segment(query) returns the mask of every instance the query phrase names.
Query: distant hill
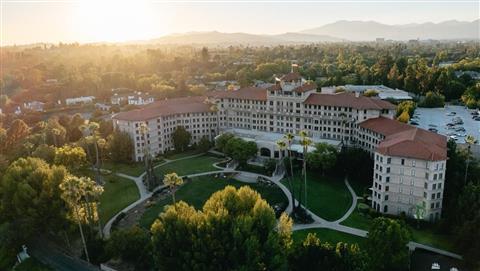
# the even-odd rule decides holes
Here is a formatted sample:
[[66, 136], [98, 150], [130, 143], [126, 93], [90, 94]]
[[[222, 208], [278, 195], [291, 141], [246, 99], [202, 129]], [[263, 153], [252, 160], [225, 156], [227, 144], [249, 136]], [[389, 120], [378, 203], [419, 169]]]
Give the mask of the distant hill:
[[225, 33], [214, 31], [210, 32], [193, 32], [181, 34], [173, 34], [149, 41], [149, 43], [168, 44], [203, 44], [210, 45], [215, 44], [219, 45], [221, 44], [225, 45], [248, 44], [252, 45], [273, 44], [302, 43], [334, 42], [341, 41], [343, 40], [325, 35], [320, 35], [300, 33], [286, 33], [278, 35], [260, 35], [244, 33]]
[[371, 41], [377, 38], [382, 38], [396, 40], [425, 39], [447, 40], [456, 39], [480, 39], [480, 20], [476, 20], [471, 22], [465, 22], [453, 20], [439, 23], [431, 23], [396, 25], [387, 25], [372, 21], [347, 21], [343, 20], [330, 24], [315, 28], [305, 30], [300, 32], [307, 34], [332, 36], [353, 41]]

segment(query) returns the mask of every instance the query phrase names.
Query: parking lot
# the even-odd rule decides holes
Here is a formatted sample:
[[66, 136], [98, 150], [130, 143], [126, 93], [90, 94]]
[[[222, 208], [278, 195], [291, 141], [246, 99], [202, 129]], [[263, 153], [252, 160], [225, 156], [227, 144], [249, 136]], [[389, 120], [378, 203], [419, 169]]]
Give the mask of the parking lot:
[[[454, 139], [459, 143], [465, 143], [465, 135], [473, 135], [475, 138], [480, 140], [480, 122], [473, 119], [471, 113], [475, 110], [470, 110], [462, 106], [446, 106], [443, 108], [417, 108], [410, 122], [418, 122], [417, 126], [427, 130], [430, 129], [436, 129], [439, 134], [445, 135]], [[454, 122], [454, 118], [463, 121], [463, 124], [452, 125], [448, 128], [447, 124]], [[464, 127], [465, 131], [460, 128]]]

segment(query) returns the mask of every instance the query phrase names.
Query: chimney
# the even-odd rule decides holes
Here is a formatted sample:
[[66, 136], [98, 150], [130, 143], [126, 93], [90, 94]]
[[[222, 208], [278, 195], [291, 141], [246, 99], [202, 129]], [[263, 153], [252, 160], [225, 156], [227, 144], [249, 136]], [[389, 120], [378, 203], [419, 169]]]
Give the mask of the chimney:
[[360, 94], [360, 92], [355, 91], [355, 97], [358, 98], [359, 98]]

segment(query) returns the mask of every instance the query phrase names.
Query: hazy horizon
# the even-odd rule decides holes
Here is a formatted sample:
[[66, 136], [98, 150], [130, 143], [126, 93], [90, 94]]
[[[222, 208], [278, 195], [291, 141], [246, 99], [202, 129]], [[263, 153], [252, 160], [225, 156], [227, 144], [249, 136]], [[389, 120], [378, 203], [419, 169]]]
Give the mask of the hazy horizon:
[[38, 43], [78, 42], [82, 43], [99, 42], [118, 42], [153, 39], [174, 33], [219, 31], [229, 33], [241, 32], [255, 34], [279, 34], [287, 32], [296, 32], [325, 25], [342, 20], [357, 21], [373, 21], [390, 25], [432, 22], [436, 23], [453, 20], [470, 22], [479, 19], [480, 4], [475, 1], [438, 2], [426, 1], [345, 1], [338, 3], [327, 1], [294, 3], [290, 2], [256, 2], [251, 0], [226, 2], [198, 1], [138, 1], [122, 0], [118, 1], [104, 0], [94, 2], [93, 0], [71, 1], [34, 1], [10, 0], [2, 1], [1, 32], [1, 44], [5, 46]]

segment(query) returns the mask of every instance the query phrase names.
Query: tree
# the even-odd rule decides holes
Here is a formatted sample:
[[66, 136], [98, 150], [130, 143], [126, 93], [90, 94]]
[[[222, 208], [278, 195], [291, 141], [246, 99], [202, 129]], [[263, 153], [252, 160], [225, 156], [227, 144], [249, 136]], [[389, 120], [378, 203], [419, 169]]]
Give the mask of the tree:
[[397, 118], [397, 120], [404, 123], [408, 123], [410, 119], [410, 117], [408, 113], [408, 111], [403, 111]]
[[308, 133], [306, 130], [302, 130], [301, 132], [300, 130], [300, 144], [303, 148], [303, 167], [302, 174], [304, 178], [304, 182], [303, 187], [300, 184], [300, 198], [299, 205], [301, 201], [301, 194], [303, 189], [304, 189], [304, 194], [305, 200], [304, 204], [306, 209], [307, 207], [307, 158], [308, 148], [312, 143], [313, 141], [308, 137]]
[[378, 96], [378, 91], [377, 91], [373, 89], [369, 89], [364, 92], [363, 96], [370, 97], [374, 97]]
[[388, 270], [404, 270], [408, 267], [409, 259], [409, 254], [407, 244], [411, 238], [411, 234], [404, 222], [399, 220], [390, 219], [390, 218], [379, 217], [374, 219], [367, 236], [366, 251], [370, 258], [369, 262], [371, 270], [387, 271]]
[[45, 130], [46, 144], [50, 145], [54, 145], [56, 147], [64, 145], [66, 141], [66, 129], [59, 123], [58, 118], [49, 118], [46, 125]]
[[396, 117], [398, 117], [405, 111], [407, 111], [410, 119], [413, 115], [416, 108], [416, 105], [414, 101], [403, 101], [397, 105], [396, 113]]
[[443, 107], [445, 102], [445, 97], [442, 95], [441, 94], [429, 91], [430, 92], [427, 92], [425, 97], [419, 104], [420, 107], [434, 108], [435, 107]]
[[75, 142], [81, 139], [83, 135], [81, 129], [80, 131], [81, 126], [85, 124], [85, 120], [81, 115], [77, 113], [72, 118], [67, 128], [67, 136], [69, 141], [71, 142]]
[[89, 263], [91, 261], [88, 253], [87, 246], [83, 229], [82, 224], [87, 223], [91, 225], [99, 220], [97, 204], [99, 198], [103, 191], [103, 187], [96, 185], [89, 177], [84, 177], [68, 176], [59, 186], [61, 192], [61, 196], [70, 209], [70, 219], [78, 224], [84, 248], [85, 257]]
[[365, 263], [365, 255], [356, 244], [352, 245], [349, 245], [345, 243], [339, 243], [334, 246], [331, 244], [326, 242], [322, 243], [315, 233], [309, 233], [303, 241], [295, 244], [289, 256], [289, 270], [324, 270], [347, 271], [356, 271], [367, 270]]
[[169, 188], [172, 195], [172, 201], [175, 206], [175, 188], [183, 184], [183, 179], [180, 177], [175, 173], [169, 173], [164, 176], [163, 183]]
[[65, 145], [65, 146], [55, 149], [55, 156], [54, 160], [55, 164], [59, 165], [63, 165], [69, 169], [78, 169], [82, 167], [82, 166], [86, 164], [86, 154], [83, 148], [79, 147], [74, 147], [69, 145]]
[[48, 163], [52, 163], [54, 162], [56, 149], [55, 147], [44, 144], [40, 144], [34, 151], [33, 150], [32, 157], [36, 157], [42, 159]]
[[278, 225], [273, 210], [259, 194], [247, 186], [237, 189], [229, 185], [226, 188], [213, 194], [204, 205], [202, 211], [198, 211], [184, 202], [180, 202], [173, 206], [168, 206], [151, 227], [154, 257], [157, 268], [163, 270], [280, 270], [286, 268], [286, 257], [291, 245], [291, 231], [292, 221], [283, 214]]
[[198, 149], [202, 152], [206, 152], [210, 149], [211, 145], [211, 143], [208, 138], [209, 137], [203, 136], [200, 140], [198, 144]]
[[5, 149], [10, 150], [11, 150], [17, 146], [20, 142], [20, 141], [26, 137], [30, 134], [30, 129], [26, 123], [22, 120], [21, 119], [17, 119], [12, 122], [12, 123], [9, 129], [7, 130], [4, 145], [5, 143]]
[[238, 161], [241, 166], [243, 166], [246, 164], [247, 160], [251, 158], [257, 154], [257, 146], [255, 142], [249, 141], [248, 142], [240, 138], [232, 137], [226, 144], [224, 153], [229, 156], [235, 160]]
[[128, 133], [120, 130], [115, 130], [107, 139], [107, 148], [110, 158], [113, 162], [128, 163], [133, 162], [134, 148], [134, 144], [132, 139]]
[[227, 144], [230, 139], [234, 137], [235, 136], [231, 133], [224, 133], [217, 137], [215, 144], [216, 148], [220, 151], [224, 153], [225, 153], [225, 149]]
[[191, 134], [182, 126], [177, 126], [175, 130], [172, 135], [173, 139], [174, 146], [177, 151], [181, 151], [182, 152], [187, 148], [190, 143], [191, 138]]
[[135, 225], [133, 228], [121, 229], [113, 232], [107, 242], [106, 246], [106, 250], [110, 257], [123, 259], [122, 261], [133, 264], [136, 270], [150, 270], [153, 266], [152, 251], [149, 232], [146, 230]]
[[50, 231], [56, 231], [64, 222], [65, 213], [64, 204], [60, 196], [59, 186], [68, 174], [64, 167], [50, 166], [44, 161], [38, 158], [29, 158], [21, 158], [13, 162], [7, 169], [3, 177], [0, 181], [0, 221], [9, 223], [10, 243], [5, 245], [13, 245], [18, 246], [28, 240], [35, 232]]
[[315, 150], [307, 154], [307, 161], [312, 168], [320, 169], [321, 173], [324, 175], [326, 171], [332, 168], [336, 163], [338, 153], [335, 147], [327, 143], [317, 143], [315, 146]]
[[288, 181], [291, 199], [295, 211], [295, 194], [293, 182], [293, 168], [291, 156], [291, 152], [290, 147], [293, 140], [293, 135], [289, 133], [289, 134], [284, 135], [284, 139], [276, 142], [278, 148], [282, 151], [288, 150], [287, 151], [287, 155], [288, 155], [287, 159], [289, 160], [290, 169], [288, 170], [287, 171], [288, 175], [287, 179]]

